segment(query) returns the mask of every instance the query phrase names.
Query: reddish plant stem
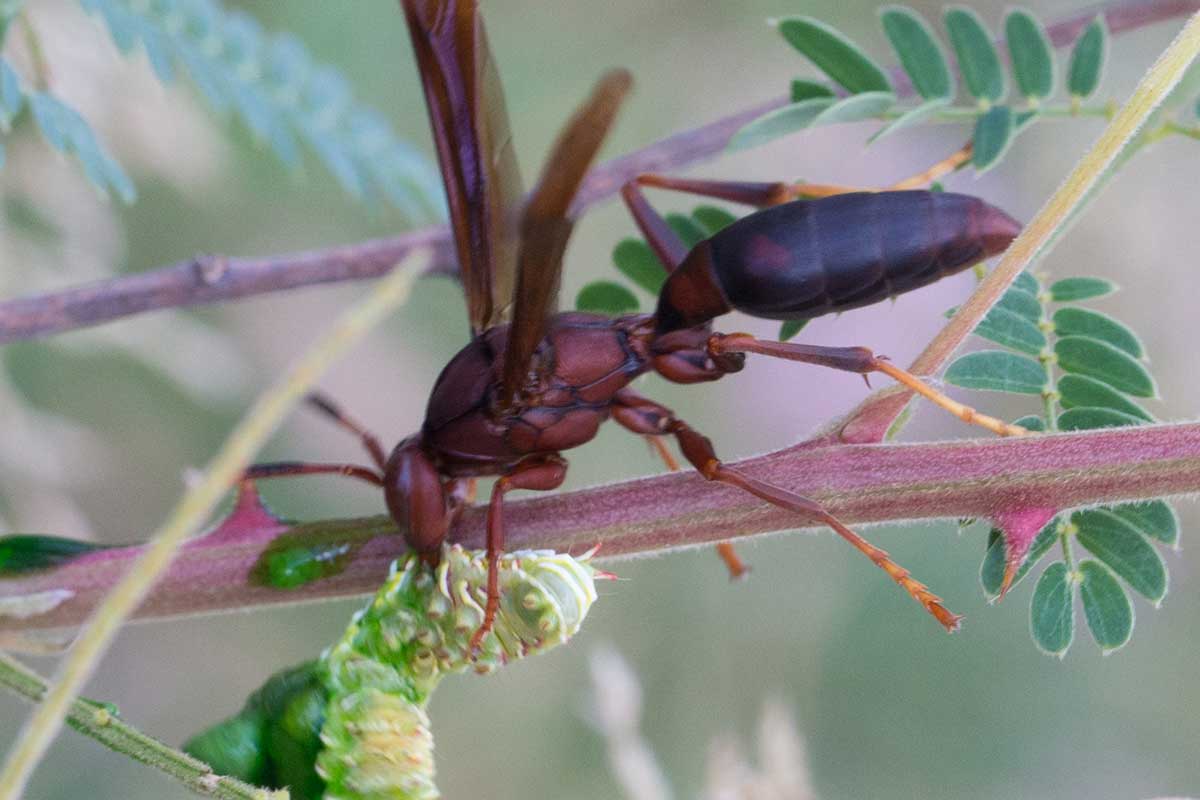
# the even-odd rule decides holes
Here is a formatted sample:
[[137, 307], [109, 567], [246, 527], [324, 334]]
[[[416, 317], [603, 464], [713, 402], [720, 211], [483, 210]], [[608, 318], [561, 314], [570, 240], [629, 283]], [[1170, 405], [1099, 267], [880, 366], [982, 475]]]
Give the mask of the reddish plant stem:
[[[749, 459], [736, 465], [747, 473], [822, 501], [836, 516], [851, 524], [949, 517], [991, 517], [1033, 507], [1069, 508], [1081, 505], [1200, 492], [1200, 422], [1017, 438], [896, 445], [831, 445]], [[266, 516], [246, 514], [247, 529], [234, 536], [214, 534], [188, 544], [135, 617], [146, 619], [300, 602], [367, 593], [379, 586], [392, 560], [403, 551], [403, 542], [387, 517], [317, 522], [291, 528]], [[585, 490], [515, 501], [506, 506], [509, 548], [547, 548], [579, 552], [601, 543], [601, 557], [611, 559], [694, 546], [812, 524], [733, 488], [707, 483], [694, 474], [674, 473]], [[71, 597], [51, 611], [21, 619], [0, 615], [0, 632], [68, 627], [80, 623], [139, 553], [140, 546], [92, 553], [57, 569], [0, 582], [0, 608], [20, 597], [59, 590], [71, 591]], [[311, 543], [314, 538], [349, 545], [342, 572], [293, 590], [272, 588], [259, 579], [260, 559], [284, 532], [290, 542]], [[485, 508], [469, 509], [453, 538], [470, 547], [483, 547]]]
[[[47, 336], [150, 311], [215, 303], [325, 283], [376, 278], [387, 272], [414, 249], [434, 245], [436, 254], [431, 272], [452, 275], [456, 270], [445, 226], [437, 226], [397, 236], [326, 249], [256, 258], [202, 256], [137, 274], [50, 293], [0, 302], [0, 343]], [[623, 183], [642, 171], [672, 171], [720, 153], [736, 130], [763, 113], [787, 103], [787, 98], [780, 97], [699, 127], [669, 136], [647, 147], [605, 163], [591, 173], [582, 190], [576, 207], [582, 209], [612, 197]], [[1104, 13], [1114, 35], [1200, 10], [1200, 0], [1116, 0], [1081, 11], [1047, 28], [1056, 47], [1072, 42], [1079, 32], [1097, 13]], [[901, 96], [913, 92], [903, 70], [893, 67], [892, 77]]]

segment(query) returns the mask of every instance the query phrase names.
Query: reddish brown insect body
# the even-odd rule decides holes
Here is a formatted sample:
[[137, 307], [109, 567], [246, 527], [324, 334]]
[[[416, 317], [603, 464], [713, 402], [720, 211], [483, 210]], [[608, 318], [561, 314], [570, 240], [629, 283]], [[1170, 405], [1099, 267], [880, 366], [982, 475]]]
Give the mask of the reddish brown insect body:
[[[741, 474], [719, 462], [711, 443], [668, 409], [634, 392], [628, 384], [648, 370], [680, 383], [711, 381], [741, 369], [746, 353], [757, 353], [857, 372], [883, 371], [963, 416], [1004, 434], [1021, 430], [966, 410], [864, 349], [813, 347], [710, 332], [710, 320], [734, 309], [774, 319], [803, 319], [866, 305], [929, 283], [1002, 251], [1020, 229], [1010, 217], [974, 197], [919, 191], [835, 194], [816, 200], [788, 200], [804, 191], [784, 184], [730, 183], [641, 176], [622, 190], [634, 218], [669, 274], [655, 314], [619, 317], [553, 312], [563, 254], [573, 223], [569, 207], [631, 83], [624, 71], [609, 72], [563, 131], [534, 190], [523, 205], [503, 103], [474, 0], [402, 0], [422, 74], [448, 199], [473, 336], [437, 378], [420, 432], [402, 441], [387, 458], [379, 442], [326, 399], [314, 398], [316, 405], [362, 438], [379, 471], [352, 465], [281, 464], [252, 467], [249, 478], [330, 472], [381, 484], [388, 507], [411, 547], [433, 563], [477, 477], [497, 476], [488, 514], [488, 545], [492, 569], [485, 619], [475, 642], [489, 629], [498, 604], [494, 569], [503, 546], [503, 496], [511, 489], [550, 490], [562, 484], [568, 466], [560, 454], [590, 440], [609, 416], [638, 435], [674, 437], [687, 461], [707, 479], [730, 483], [810, 520], [821, 520], [871, 558], [949, 629], [958, 621], [927, 588], [813, 501]], [[752, 213], [689, 251], [642, 196], [642, 184], [772, 207]], [[733, 571], [742, 568], [728, 547], [722, 552]]]

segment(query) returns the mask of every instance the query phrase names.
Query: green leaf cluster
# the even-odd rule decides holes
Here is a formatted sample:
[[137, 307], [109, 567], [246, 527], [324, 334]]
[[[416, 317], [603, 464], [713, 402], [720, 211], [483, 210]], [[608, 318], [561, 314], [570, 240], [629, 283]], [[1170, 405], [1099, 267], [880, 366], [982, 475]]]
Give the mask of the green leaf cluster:
[[[1035, 276], [1023, 272], [977, 327], [973, 335], [1001, 347], [962, 355], [947, 368], [945, 381], [966, 388], [1035, 396], [1042, 400], [1042, 413], [1015, 421], [1032, 430], [1080, 430], [1151, 423], [1154, 419], [1138, 400], [1157, 396], [1155, 381], [1145, 366], [1145, 350], [1137, 334], [1112, 316], [1077, 304], [1111, 294], [1117, 288], [1105, 279], [1086, 277], [1067, 278], [1045, 285]], [[1082, 510], [1057, 516], [1036, 536], [1013, 581], [1014, 587], [1059, 543], [1063, 557], [1053, 560], [1038, 579], [1031, 603], [1031, 633], [1039, 649], [1062, 657], [1074, 639], [1076, 589], [1091, 636], [1106, 653], [1128, 642], [1135, 622], [1129, 588], [1157, 606], [1167, 592], [1167, 568], [1154, 544], [1177, 545], [1180, 527], [1174, 509], [1166, 501], [1156, 500]], [[999, 594], [1005, 568], [1004, 532], [992, 529], [980, 570], [984, 592], [994, 598]], [[1076, 562], [1072, 549], [1076, 543], [1089, 555]]]
[[1031, 12], [1020, 8], [1009, 11], [1003, 25], [1016, 101], [1008, 103], [1010, 81], [992, 35], [976, 12], [963, 6], [946, 9], [942, 21], [969, 103], [958, 104], [955, 72], [932, 26], [915, 9], [894, 4], [879, 11], [882, 28], [916, 96], [915, 104], [899, 104], [897, 89], [887, 72], [850, 38], [827, 24], [807, 16], [790, 16], [774, 22], [783, 39], [826, 76], [827, 84], [801, 79], [792, 82], [791, 103], [767, 113], [746, 125], [731, 138], [730, 148], [739, 149], [760, 145], [778, 137], [819, 125], [877, 119], [885, 123], [871, 138], [871, 142], [921, 121], [963, 121], [974, 125], [972, 164], [979, 171], [991, 168], [1003, 158], [1017, 133], [1044, 113], [1077, 114], [1099, 86], [1107, 51], [1107, 29], [1100, 15], [1084, 29], [1074, 47], [1063, 81], [1071, 105], [1050, 110], [1044, 103], [1053, 96], [1059, 78], [1056, 57], [1042, 24]]
[[348, 193], [359, 199], [384, 200], [414, 219], [439, 213], [440, 181], [426, 158], [398, 138], [383, 115], [356, 102], [348, 82], [337, 70], [315, 61], [299, 39], [289, 34], [266, 35], [256, 21], [244, 12], [227, 10], [216, 0], [79, 0], [86, 10], [102, 19], [116, 45], [124, 53], [144, 52], [157, 77], [169, 83], [183, 70], [209, 104], [220, 113], [232, 113], [289, 168], [301, 166], [301, 143], [308, 147]]

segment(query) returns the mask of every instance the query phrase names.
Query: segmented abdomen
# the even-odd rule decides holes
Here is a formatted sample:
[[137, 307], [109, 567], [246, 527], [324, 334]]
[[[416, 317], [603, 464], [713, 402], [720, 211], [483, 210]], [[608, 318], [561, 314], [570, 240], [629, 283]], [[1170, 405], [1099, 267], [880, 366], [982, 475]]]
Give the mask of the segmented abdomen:
[[748, 216], [711, 238], [713, 263], [722, 288], [732, 307], [757, 316], [780, 319], [800, 319], [867, 305], [928, 284], [1002, 251], [1021, 229], [1007, 214], [974, 197], [959, 194], [908, 191], [904, 192], [856, 193], [782, 205]]
[[665, 284], [658, 311], [660, 332], [699, 324], [731, 309], [770, 319], [805, 319], [867, 305], [931, 283], [1003, 251], [1021, 229], [1009, 215], [977, 198], [961, 194], [905, 191], [848, 194], [808, 201], [796, 201], [759, 211], [735, 222], [695, 248]]

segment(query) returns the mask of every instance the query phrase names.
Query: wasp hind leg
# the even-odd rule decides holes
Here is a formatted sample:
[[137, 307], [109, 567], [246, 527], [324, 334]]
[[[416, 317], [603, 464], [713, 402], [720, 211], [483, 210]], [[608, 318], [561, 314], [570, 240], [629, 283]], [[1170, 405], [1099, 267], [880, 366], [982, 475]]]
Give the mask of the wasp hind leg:
[[713, 358], [734, 353], [754, 353], [794, 361], [819, 365], [860, 374], [864, 376], [876, 372], [885, 374], [967, 423], [981, 427], [1002, 436], [1015, 436], [1030, 433], [1026, 429], [984, 414], [951, 398], [911, 373], [893, 364], [885, 358], [876, 356], [870, 349], [863, 347], [838, 348], [763, 340], [744, 333], [713, 334], [708, 341], [708, 352]]
[[736, 486], [773, 505], [819, 521], [832, 529], [882, 569], [949, 631], [957, 629], [960, 617], [944, 607], [940, 598], [889, 557], [886, 552], [868, 542], [838, 520], [818, 502], [781, 488], [750, 477], [722, 463], [717, 457], [710, 440], [676, 417], [671, 410], [624, 388], [617, 395], [612, 416], [624, 426], [637, 432], [656, 431], [658, 435], [671, 435], [675, 437], [685, 458], [706, 479]]
[[675, 191], [763, 208], [801, 199], [815, 199], [842, 194], [870, 191], [901, 191], [927, 188], [936, 181], [962, 167], [970, 161], [973, 151], [973, 143], [969, 143], [923, 171], [883, 188], [866, 188], [837, 185], [807, 183], [734, 181], [682, 178], [650, 173], [639, 174], [623, 191], [631, 195], [643, 186]]

